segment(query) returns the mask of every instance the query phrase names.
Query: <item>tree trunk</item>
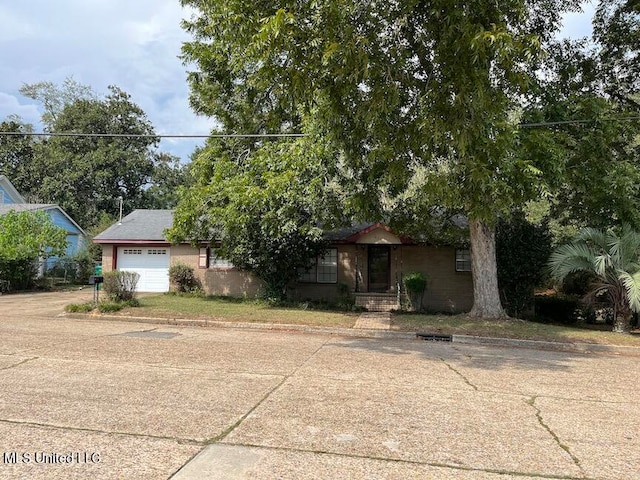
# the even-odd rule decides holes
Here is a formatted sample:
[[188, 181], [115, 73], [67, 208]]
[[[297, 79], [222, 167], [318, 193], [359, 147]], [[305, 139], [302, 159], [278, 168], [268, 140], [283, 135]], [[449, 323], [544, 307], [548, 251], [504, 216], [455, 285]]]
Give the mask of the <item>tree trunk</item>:
[[613, 332], [620, 333], [630, 333], [631, 327], [630, 323], [631, 319], [632, 313], [631, 311], [615, 311], [615, 316], [613, 328]]
[[501, 304], [498, 286], [495, 244], [495, 229], [485, 223], [478, 220], [470, 220], [470, 235], [472, 272], [474, 295], [474, 302], [473, 307], [469, 314], [471, 317], [484, 318], [506, 318], [507, 315]]

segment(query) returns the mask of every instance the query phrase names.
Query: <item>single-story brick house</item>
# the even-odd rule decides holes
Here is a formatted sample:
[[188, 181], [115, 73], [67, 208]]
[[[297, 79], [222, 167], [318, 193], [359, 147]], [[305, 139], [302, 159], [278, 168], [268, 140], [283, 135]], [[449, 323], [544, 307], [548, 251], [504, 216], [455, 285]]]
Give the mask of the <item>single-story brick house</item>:
[[[423, 303], [424, 308], [435, 311], [457, 312], [470, 310], [473, 300], [473, 290], [469, 251], [449, 246], [435, 246], [422, 243], [397, 235], [386, 226], [378, 223], [366, 223], [326, 233], [331, 245], [326, 253], [316, 259], [314, 267], [300, 274], [299, 282], [291, 289], [291, 295], [298, 300], [331, 300], [339, 297], [339, 284], [344, 284], [356, 297], [358, 304], [374, 309], [396, 308], [400, 297], [399, 290], [403, 275], [418, 271], [424, 273], [429, 280]], [[238, 270], [229, 261], [216, 257], [214, 251], [205, 245], [195, 248], [187, 244], [171, 245], [163, 232], [172, 225], [173, 212], [169, 210], [136, 210], [95, 237], [93, 241], [103, 246], [103, 272], [118, 269], [138, 272], [141, 276], [138, 289], [144, 291], [166, 292], [170, 289], [168, 274], [170, 264], [183, 263], [193, 267], [207, 294], [252, 297], [259, 293], [262, 283], [251, 274]]]

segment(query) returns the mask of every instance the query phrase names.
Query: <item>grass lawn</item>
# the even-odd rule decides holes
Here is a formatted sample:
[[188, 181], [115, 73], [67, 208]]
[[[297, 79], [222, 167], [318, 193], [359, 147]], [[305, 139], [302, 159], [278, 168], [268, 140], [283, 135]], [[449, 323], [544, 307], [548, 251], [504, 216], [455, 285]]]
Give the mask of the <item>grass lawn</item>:
[[472, 319], [462, 315], [449, 316], [445, 315], [399, 314], [392, 316], [392, 330], [450, 334], [469, 335], [563, 342], [577, 342], [615, 345], [640, 346], [640, 334], [625, 335], [611, 332], [611, 326], [592, 326], [576, 327], [552, 325], [516, 319], [500, 320], [484, 320]]
[[[360, 314], [297, 308], [272, 307], [263, 302], [223, 297], [194, 297], [165, 294], [153, 294], [140, 296], [140, 307], [123, 309], [119, 314], [142, 317], [194, 319], [205, 319], [232, 322], [246, 322], [307, 325], [323, 327], [335, 327], [352, 328]], [[399, 331], [470, 335], [562, 342], [579, 342], [614, 345], [640, 346], [640, 333], [625, 335], [613, 333], [609, 325], [577, 327], [552, 325], [515, 319], [503, 320], [483, 320], [471, 319], [462, 315], [392, 314], [391, 330]]]
[[289, 324], [322, 326], [329, 327], [353, 327], [359, 314], [329, 311], [274, 307], [262, 302], [220, 297], [193, 297], [161, 294], [161, 295], [140, 296], [140, 307], [123, 309], [120, 314], [145, 317], [205, 319], [234, 322], [255, 322]]

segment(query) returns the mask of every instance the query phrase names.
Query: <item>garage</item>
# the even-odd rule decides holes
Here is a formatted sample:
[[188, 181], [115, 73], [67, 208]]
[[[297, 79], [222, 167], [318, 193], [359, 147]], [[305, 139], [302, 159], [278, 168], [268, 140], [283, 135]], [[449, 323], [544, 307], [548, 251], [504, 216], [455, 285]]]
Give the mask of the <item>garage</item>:
[[129, 271], [138, 273], [140, 277], [137, 288], [138, 292], [165, 292], [169, 291], [169, 267], [170, 249], [167, 247], [155, 248], [157, 247], [118, 247], [117, 254], [117, 269], [123, 271]]

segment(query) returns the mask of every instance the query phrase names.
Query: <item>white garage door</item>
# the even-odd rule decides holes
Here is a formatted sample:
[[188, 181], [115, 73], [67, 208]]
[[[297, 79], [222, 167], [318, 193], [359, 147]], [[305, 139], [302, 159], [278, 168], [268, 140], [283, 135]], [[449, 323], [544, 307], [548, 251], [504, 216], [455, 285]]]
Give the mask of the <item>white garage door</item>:
[[118, 270], [137, 272], [140, 276], [136, 291], [143, 292], [165, 292], [169, 291], [169, 259], [170, 249], [166, 247], [161, 248], [137, 247], [119, 247], [117, 254], [117, 262]]

